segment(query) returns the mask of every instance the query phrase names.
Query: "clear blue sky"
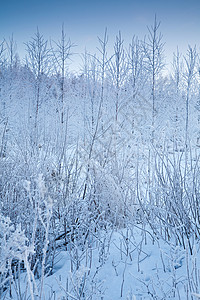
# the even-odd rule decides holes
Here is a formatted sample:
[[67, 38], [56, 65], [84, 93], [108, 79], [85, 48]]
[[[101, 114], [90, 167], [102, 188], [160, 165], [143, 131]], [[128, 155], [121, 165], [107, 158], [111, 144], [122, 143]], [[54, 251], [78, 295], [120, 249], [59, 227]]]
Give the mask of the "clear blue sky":
[[[155, 12], [161, 23], [161, 30], [163, 34], [163, 40], [166, 44], [165, 46], [167, 59], [171, 59], [173, 53], [178, 45], [181, 52], [185, 53], [188, 44], [197, 45], [198, 51], [200, 47], [200, 0], [136, 0], [70, 0], [1, 0], [0, 7], [0, 40], [7, 38], [13, 33], [18, 45], [18, 50], [22, 56], [24, 54], [23, 50], [24, 46], [23, 43], [29, 41], [34, 34], [38, 25], [41, 33], [48, 39], [50, 37], [55, 40], [59, 39], [62, 24], [64, 21], [66, 34], [70, 37], [72, 41], [78, 45], [75, 50], [78, 53], [84, 52], [85, 47], [90, 51], [95, 52], [98, 45], [97, 36], [102, 36], [107, 26], [110, 40], [110, 48], [117, 34], [120, 29], [127, 46], [134, 33], [141, 38], [148, 32], [146, 26], [153, 23]], [[79, 59], [74, 57], [75, 61]]]

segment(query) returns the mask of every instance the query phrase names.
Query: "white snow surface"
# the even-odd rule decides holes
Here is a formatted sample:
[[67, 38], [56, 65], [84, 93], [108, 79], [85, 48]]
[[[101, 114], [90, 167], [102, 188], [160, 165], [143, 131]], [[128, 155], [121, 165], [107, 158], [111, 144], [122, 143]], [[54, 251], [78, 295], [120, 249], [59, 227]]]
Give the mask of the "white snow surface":
[[[171, 243], [166, 243], [158, 238], [153, 241], [148, 232], [137, 228], [118, 230], [118, 232], [102, 232], [102, 240], [83, 251], [77, 248], [77, 260], [78, 266], [76, 271], [71, 269], [72, 252], [69, 250], [60, 250], [56, 256], [53, 274], [45, 277], [41, 299], [87, 299], [118, 300], [122, 299], [133, 300], [160, 299], [187, 299], [186, 283], [188, 280], [188, 272], [193, 269], [195, 263], [200, 270], [199, 257], [194, 253], [193, 258], [189, 253], [188, 249], [184, 249], [179, 246], [175, 246]], [[27, 278], [26, 273], [22, 273], [20, 282], [22, 295], [25, 294], [27, 286]], [[15, 286], [12, 289], [12, 299], [19, 299], [15, 291]], [[37, 280], [38, 290], [40, 290], [41, 281]], [[82, 295], [78, 294], [84, 284]], [[193, 293], [194, 297], [198, 299], [198, 293]], [[9, 295], [5, 294], [5, 299], [11, 299]], [[77, 297], [75, 295], [77, 290]]]

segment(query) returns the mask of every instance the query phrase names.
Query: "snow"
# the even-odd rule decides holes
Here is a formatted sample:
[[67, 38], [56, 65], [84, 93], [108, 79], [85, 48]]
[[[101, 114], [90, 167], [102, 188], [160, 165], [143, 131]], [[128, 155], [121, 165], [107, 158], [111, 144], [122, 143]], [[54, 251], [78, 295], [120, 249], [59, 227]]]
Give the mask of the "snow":
[[[100, 244], [87, 249], [87, 254], [79, 250], [80, 264], [77, 270], [71, 270], [72, 258], [69, 252], [65, 251], [60, 251], [56, 256], [54, 270], [52, 275], [45, 277], [42, 299], [64, 299], [68, 297], [71, 299], [79, 299], [75, 292], [79, 293], [81, 288], [83, 288], [82, 299], [98, 299], [111, 300], [130, 299], [134, 300], [157, 299], [185, 299], [186, 295], [185, 284], [187, 280], [187, 264], [191, 269], [194, 258], [189, 256], [187, 263], [186, 250], [181, 247], [173, 245], [160, 240], [152, 241], [151, 237], [147, 237], [145, 243], [144, 238], [144, 231], [135, 228], [130, 230], [124, 229], [117, 232], [108, 232], [105, 238], [100, 243], [104, 244], [102, 249]], [[21, 277], [21, 294], [25, 293], [27, 282], [27, 278], [24, 273]], [[200, 262], [198, 256], [195, 257], [198, 269], [200, 268]], [[18, 299], [13, 287], [12, 299]], [[41, 282], [37, 280], [38, 290]], [[4, 299], [11, 299], [7, 294]]]

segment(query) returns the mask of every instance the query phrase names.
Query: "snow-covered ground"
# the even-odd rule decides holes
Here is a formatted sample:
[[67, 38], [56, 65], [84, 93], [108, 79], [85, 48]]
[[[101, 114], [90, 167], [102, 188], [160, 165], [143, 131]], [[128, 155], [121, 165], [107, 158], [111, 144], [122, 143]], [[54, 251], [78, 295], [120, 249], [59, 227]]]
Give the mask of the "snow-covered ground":
[[[135, 227], [121, 230], [117, 232], [106, 232], [99, 242], [91, 246], [84, 250], [76, 249], [76, 256], [73, 252], [74, 250], [68, 251], [61, 250], [56, 254], [54, 270], [52, 275], [45, 277], [41, 293], [41, 280], [36, 281], [41, 299], [47, 300], [52, 299], [87, 299], [118, 300], [122, 299], [133, 300], [162, 299], [189, 299], [193, 294], [194, 299], [198, 299], [198, 295], [200, 282], [199, 277], [200, 267], [199, 250], [194, 246], [196, 253], [190, 257], [189, 250], [175, 245], [171, 242], [167, 243], [158, 238], [153, 241], [151, 237], [146, 229], [139, 229], [139, 224]], [[28, 285], [26, 273], [22, 273], [20, 278], [12, 288], [12, 298], [6, 292], [2, 299], [24, 299], [26, 293], [30, 295], [29, 290], [27, 290]], [[19, 298], [19, 289], [21, 292], [21, 298]], [[194, 291], [192, 294], [190, 288]]]

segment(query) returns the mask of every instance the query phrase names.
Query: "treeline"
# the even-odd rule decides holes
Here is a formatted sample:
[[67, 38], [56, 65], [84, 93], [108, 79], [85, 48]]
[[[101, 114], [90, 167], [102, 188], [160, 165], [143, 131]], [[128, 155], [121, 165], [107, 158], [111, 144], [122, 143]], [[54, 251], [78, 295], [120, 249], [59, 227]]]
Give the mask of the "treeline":
[[[160, 24], [155, 18], [153, 26], [148, 27], [147, 36], [142, 40], [134, 36], [127, 50], [120, 31], [113, 46], [113, 54], [108, 57], [108, 35], [106, 29], [103, 38], [98, 37], [97, 54], [91, 54], [86, 51], [82, 56], [83, 63], [78, 76], [68, 71], [68, 65], [74, 54], [75, 46], [66, 36], [62, 27], [61, 38], [56, 42], [52, 41], [48, 42], [38, 30], [29, 42], [25, 43], [26, 51], [26, 57], [21, 64], [13, 36], [7, 41], [2, 42], [0, 46], [1, 82], [1, 118], [8, 118], [6, 110], [12, 106], [15, 113], [18, 106], [29, 107], [29, 114], [31, 125], [36, 131], [31, 133], [35, 139], [34, 143], [38, 144], [38, 119], [42, 112], [42, 106], [49, 101], [49, 111], [54, 107], [61, 125], [65, 123], [70, 109], [70, 100], [74, 97], [80, 98], [80, 106], [85, 106], [85, 113], [90, 117], [87, 117], [88, 126], [94, 132], [97, 118], [101, 117], [101, 125], [108, 117], [108, 110], [117, 123], [123, 122], [122, 115], [131, 111], [129, 121], [133, 133], [139, 126], [139, 132], [143, 131], [141, 124], [144, 116], [147, 134], [144, 139], [148, 136], [153, 144], [156, 135], [169, 134], [171, 140], [175, 140], [178, 145], [181, 139], [182, 146], [191, 139], [198, 144], [200, 135], [197, 131], [199, 115], [199, 63], [197, 49], [189, 46], [186, 55], [181, 55], [178, 49], [174, 55], [171, 74], [166, 75], [166, 69], [163, 38], [160, 32]], [[195, 123], [191, 126], [190, 118]], [[46, 124], [42, 124], [43, 129]], [[14, 106], [12, 101], [14, 98]]]

